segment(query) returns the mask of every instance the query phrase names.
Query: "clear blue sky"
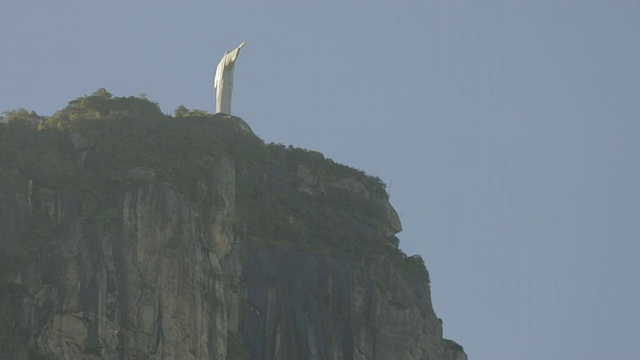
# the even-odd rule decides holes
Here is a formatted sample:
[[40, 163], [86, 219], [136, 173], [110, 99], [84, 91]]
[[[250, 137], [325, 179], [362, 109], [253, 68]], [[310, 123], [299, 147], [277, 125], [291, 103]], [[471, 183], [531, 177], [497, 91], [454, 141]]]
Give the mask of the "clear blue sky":
[[402, 218], [401, 248], [423, 256], [431, 273], [435, 311], [444, 321], [445, 335], [462, 343], [472, 360], [635, 359], [640, 320], [639, 254], [640, 185], [640, 3], [636, 1], [345, 1], [244, 1], [231, 4], [209, 1], [34, 1], [0, 0], [0, 112], [23, 107], [46, 116], [65, 106], [68, 101], [102, 87], [121, 97], [145, 93], [168, 114], [180, 105], [214, 111], [213, 74], [223, 52], [247, 41], [236, 65], [233, 109], [265, 140], [318, 150], [329, 157], [381, 177], [388, 185], [392, 201]]

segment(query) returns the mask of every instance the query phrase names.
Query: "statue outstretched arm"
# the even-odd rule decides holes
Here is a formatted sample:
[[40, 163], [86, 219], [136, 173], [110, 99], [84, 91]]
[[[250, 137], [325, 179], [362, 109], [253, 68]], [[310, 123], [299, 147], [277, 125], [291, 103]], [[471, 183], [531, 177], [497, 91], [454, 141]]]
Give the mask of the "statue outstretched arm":
[[214, 79], [214, 87], [217, 88], [219, 84], [223, 77], [225, 68], [233, 64], [236, 60], [240, 50], [247, 43], [243, 41], [239, 46], [234, 49], [230, 51], [225, 52], [222, 58], [217, 67], [216, 72]]

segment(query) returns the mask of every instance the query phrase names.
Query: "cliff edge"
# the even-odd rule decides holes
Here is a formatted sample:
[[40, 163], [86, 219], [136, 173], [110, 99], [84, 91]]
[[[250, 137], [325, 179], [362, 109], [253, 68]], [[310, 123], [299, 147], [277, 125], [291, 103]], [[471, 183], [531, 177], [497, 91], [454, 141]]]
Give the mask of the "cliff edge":
[[21, 359], [420, 359], [467, 360], [461, 345], [442, 337], [442, 323], [432, 309], [428, 273], [420, 256], [407, 256], [399, 249], [396, 235], [402, 227], [381, 180], [332, 161], [318, 152], [262, 142], [241, 118], [184, 110], [174, 117], [161, 114], [156, 104], [140, 98], [122, 98], [100, 91], [70, 102], [68, 106], [47, 119], [30, 113], [7, 113], [0, 122], [0, 358]]

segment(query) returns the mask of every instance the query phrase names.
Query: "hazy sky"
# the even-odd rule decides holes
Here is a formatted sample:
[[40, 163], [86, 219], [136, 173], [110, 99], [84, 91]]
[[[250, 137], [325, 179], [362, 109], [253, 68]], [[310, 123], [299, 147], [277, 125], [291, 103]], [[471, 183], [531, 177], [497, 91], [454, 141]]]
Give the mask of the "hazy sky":
[[0, 0], [0, 112], [22, 107], [48, 116], [75, 98], [104, 87], [118, 97], [145, 93], [168, 114], [180, 105], [214, 111], [213, 73], [223, 52], [247, 41], [236, 64], [233, 108], [262, 139], [321, 151], [328, 157], [383, 178], [402, 220], [401, 247], [408, 253], [421, 253], [430, 269], [435, 311], [444, 321], [445, 335], [461, 343], [472, 360], [635, 359], [640, 320], [640, 242], [640, 171], [638, 162], [640, 126], [640, 1], [366, 1], [244, 1], [231, 4], [209, 1], [54, 1]]

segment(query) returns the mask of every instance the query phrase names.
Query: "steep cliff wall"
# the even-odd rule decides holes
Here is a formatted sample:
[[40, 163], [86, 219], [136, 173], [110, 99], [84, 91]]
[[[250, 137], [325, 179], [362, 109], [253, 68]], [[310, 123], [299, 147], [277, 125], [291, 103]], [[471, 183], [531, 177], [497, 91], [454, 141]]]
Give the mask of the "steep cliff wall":
[[256, 359], [445, 359], [447, 347], [442, 340], [442, 326], [432, 310], [428, 283], [417, 280], [396, 267], [383, 256], [371, 256], [365, 253], [353, 254], [348, 257], [321, 255], [278, 248], [250, 247], [245, 258], [242, 280], [246, 287], [246, 296], [239, 329], [250, 346]]
[[[113, 215], [107, 231], [78, 217], [78, 209], [83, 206], [72, 194], [63, 190], [55, 191], [51, 199], [34, 198], [35, 212], [44, 212], [52, 221], [53, 231], [38, 254], [19, 271], [10, 274], [2, 280], [20, 291], [7, 291], [2, 295], [11, 301], [7, 309], [33, 358], [36, 353], [55, 355], [62, 359], [130, 359], [151, 358], [174, 359], [223, 359], [226, 353], [227, 321], [219, 257], [225, 256], [232, 241], [224, 230], [226, 221], [233, 221], [232, 213], [227, 212], [228, 208], [217, 209], [214, 216], [204, 217], [166, 186], [148, 184], [133, 187], [113, 194], [112, 207], [105, 210]], [[22, 218], [16, 209], [3, 204], [3, 215], [12, 214], [16, 218]], [[6, 197], [16, 197], [15, 194], [4, 192]]]
[[[199, 126], [193, 137], [217, 123], [210, 136], [223, 138], [206, 150], [187, 147], [179, 151], [203, 151], [197, 163], [167, 154], [137, 157], [119, 149], [129, 146], [116, 129], [77, 126], [65, 132], [50, 132], [61, 162], [54, 168], [33, 158], [4, 158], [0, 175], [0, 358], [22, 359], [467, 359], [460, 345], [442, 338], [442, 325], [432, 309], [428, 276], [421, 259], [401, 253], [395, 235], [402, 227], [379, 182], [357, 171], [332, 162], [318, 153], [262, 143], [241, 119], [213, 117], [179, 127]], [[100, 118], [141, 122], [140, 115], [104, 112]], [[17, 130], [0, 123], [0, 140], [14, 138]], [[173, 150], [171, 140], [181, 136], [175, 133], [161, 143]], [[148, 144], [139, 154], [154, 146], [150, 139], [133, 139]], [[159, 119], [171, 126], [174, 119]], [[148, 134], [149, 128], [142, 127], [141, 134]]]

